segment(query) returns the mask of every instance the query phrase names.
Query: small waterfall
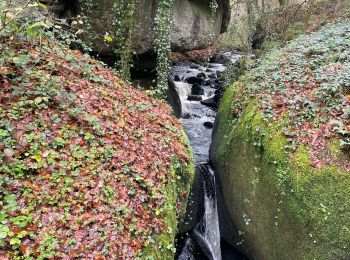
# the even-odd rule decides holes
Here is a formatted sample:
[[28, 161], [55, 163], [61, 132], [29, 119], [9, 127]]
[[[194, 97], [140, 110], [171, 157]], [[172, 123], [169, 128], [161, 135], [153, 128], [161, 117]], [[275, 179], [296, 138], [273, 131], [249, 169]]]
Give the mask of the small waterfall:
[[178, 93], [181, 99], [182, 98], [187, 98], [187, 96], [191, 94], [191, 85], [187, 83], [183, 82], [176, 82], [175, 85], [176, 90]]
[[203, 190], [204, 211], [203, 215], [201, 219], [194, 228], [191, 236], [187, 238], [181, 253], [178, 258], [180, 260], [197, 259], [193, 258], [195, 249], [195, 245], [200, 248], [200, 249], [208, 259], [213, 260], [221, 260], [220, 235], [218, 213], [217, 207], [216, 192], [215, 176], [213, 171], [208, 164], [202, 164], [198, 166], [199, 173], [203, 175]]
[[198, 243], [202, 248], [204, 252], [208, 257], [210, 259], [217, 260], [221, 260], [220, 235], [218, 213], [217, 206], [215, 180], [215, 176], [213, 170], [207, 165], [201, 165], [202, 171], [206, 173], [204, 184], [204, 214], [201, 220], [194, 229], [194, 235]]
[[[221, 253], [221, 239], [220, 232], [215, 177], [214, 172], [208, 163], [209, 159], [209, 148], [212, 140], [211, 139], [213, 125], [216, 115], [216, 109], [213, 103], [219, 95], [224, 89], [222, 75], [221, 75], [225, 68], [224, 64], [214, 63], [206, 64], [206, 66], [197, 64], [192, 66], [186, 63], [176, 65], [172, 67], [172, 78], [174, 82], [174, 86], [180, 99], [181, 104], [182, 116], [181, 120], [185, 131], [189, 139], [192, 148], [194, 160], [196, 165], [196, 175], [189, 202], [188, 214], [189, 234], [178, 234], [179, 238], [176, 259], [181, 260], [199, 260], [244, 259], [231, 254]], [[233, 63], [237, 61], [240, 56], [226, 53]]]

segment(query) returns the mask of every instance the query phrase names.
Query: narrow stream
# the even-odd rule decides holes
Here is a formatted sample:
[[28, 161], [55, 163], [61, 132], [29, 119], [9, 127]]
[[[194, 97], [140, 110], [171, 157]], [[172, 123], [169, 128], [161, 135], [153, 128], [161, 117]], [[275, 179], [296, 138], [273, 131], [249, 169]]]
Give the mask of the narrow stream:
[[204, 211], [201, 218], [192, 230], [191, 235], [188, 236], [182, 249], [177, 258], [181, 260], [190, 259], [215, 259], [222, 260], [221, 256], [220, 235], [218, 214], [216, 196], [215, 177], [213, 171], [208, 164], [202, 164], [198, 166], [197, 172], [204, 175], [203, 188], [203, 195], [204, 199], [203, 203]]
[[[198, 187], [193, 187], [189, 204], [193, 203], [193, 211], [187, 213], [191, 219], [195, 219], [191, 230], [188, 234], [181, 237], [181, 241], [178, 246], [176, 259], [180, 260], [205, 259], [221, 260], [222, 259], [244, 259], [237, 256], [233, 249], [231, 249], [234, 253], [228, 255], [222, 256], [217, 201], [217, 192], [215, 180], [215, 174], [213, 170], [210, 166], [209, 157], [209, 149], [212, 139], [212, 130], [216, 115], [216, 110], [219, 100], [224, 88], [224, 81], [222, 78], [222, 73], [225, 69], [224, 63], [209, 63], [205, 65], [182, 63], [172, 67], [172, 77], [175, 88], [180, 97], [182, 114], [181, 119], [184, 129], [189, 139], [191, 145], [196, 166], [196, 178], [195, 182]], [[238, 55], [225, 54], [232, 62], [236, 62], [240, 56]]]

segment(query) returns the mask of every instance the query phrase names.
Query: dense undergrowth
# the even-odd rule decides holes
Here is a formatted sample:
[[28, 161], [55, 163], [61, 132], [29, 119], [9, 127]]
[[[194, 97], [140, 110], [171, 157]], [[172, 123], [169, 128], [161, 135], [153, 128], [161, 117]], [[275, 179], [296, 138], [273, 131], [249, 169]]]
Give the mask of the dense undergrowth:
[[309, 1], [302, 1], [292, 4], [287, 5], [283, 8], [278, 9], [270, 13], [262, 14], [259, 20], [260, 28], [264, 38], [262, 46], [261, 45], [262, 50], [270, 50], [273, 48], [284, 46], [290, 41], [302, 34], [309, 34], [318, 30], [326, 24], [339, 22], [350, 17], [350, 2], [341, 0], [313, 0]]
[[[0, 201], [0, 258], [30, 258], [35, 259], [66, 258], [160, 258], [173, 255], [173, 241], [176, 230], [176, 217], [181, 215], [193, 172], [189, 149], [178, 120], [173, 117], [169, 106], [142, 93], [120, 79], [116, 73], [81, 52], [68, 50], [67, 45], [56, 40], [47, 20], [35, 22], [24, 19], [25, 24], [13, 19], [9, 26], [0, 32]], [[53, 24], [52, 28], [60, 29]]]
[[304, 0], [274, 1], [268, 0], [264, 1], [250, 0], [237, 1], [232, 1], [231, 9], [233, 14], [228, 31], [219, 41], [221, 47], [227, 49], [240, 49], [249, 52], [253, 49], [258, 54], [265, 53], [275, 48], [282, 47], [301, 34], [310, 34], [326, 24], [339, 22], [350, 17], [350, 2], [342, 0]]
[[[287, 152], [292, 154], [301, 146], [308, 147], [312, 165], [318, 168], [326, 164], [334, 164], [349, 170], [350, 166], [348, 159], [350, 128], [350, 102], [349, 95], [350, 83], [349, 79], [350, 71], [350, 54], [349, 50], [350, 40], [349, 21], [332, 26], [328, 26], [309, 36], [302, 36], [281, 50], [277, 50], [259, 62], [259, 66], [251, 71], [237, 83], [235, 99], [232, 110], [237, 119], [251, 99], [258, 101], [258, 109], [263, 111], [263, 116], [266, 122], [280, 120], [284, 121], [283, 132], [289, 143], [285, 148]], [[333, 146], [329, 143], [334, 139], [340, 142], [333, 141]], [[259, 141], [255, 144], [259, 147]], [[334, 149], [339, 152], [334, 153]]]

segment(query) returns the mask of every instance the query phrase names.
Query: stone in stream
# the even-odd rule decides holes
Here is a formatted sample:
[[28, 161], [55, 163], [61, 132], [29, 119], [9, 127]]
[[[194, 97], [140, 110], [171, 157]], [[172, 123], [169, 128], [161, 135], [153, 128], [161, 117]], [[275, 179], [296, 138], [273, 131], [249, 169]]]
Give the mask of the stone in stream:
[[218, 78], [222, 78], [223, 75], [222, 71], [218, 70], [216, 72]]
[[221, 86], [217, 88], [215, 92], [215, 94], [220, 95], [222, 95], [224, 93], [224, 89], [223, 86]]
[[203, 125], [208, 128], [213, 128], [214, 124], [212, 122], [208, 121], [203, 124]]
[[178, 76], [180, 75], [174, 75], [174, 81], [181, 81], [180, 77]]
[[216, 78], [214, 82], [218, 84], [224, 84], [224, 80], [220, 78], [217, 79]]
[[197, 65], [191, 65], [190, 68], [193, 69], [198, 69], [200, 67]]
[[189, 95], [188, 98], [189, 101], [201, 101], [202, 100], [202, 96], [198, 95]]
[[186, 81], [190, 84], [194, 84], [196, 83], [200, 85], [202, 84], [204, 80], [202, 78], [198, 78], [198, 77], [193, 76], [186, 79]]
[[212, 86], [214, 89], [218, 89], [224, 85], [221, 84], [213, 83]]
[[217, 53], [219, 54], [215, 54], [211, 57], [210, 58], [210, 63], [225, 64], [227, 59], [226, 58], [223, 54]]
[[201, 103], [202, 104], [212, 108], [217, 108], [218, 103], [214, 100], [214, 97], [210, 98], [200, 101]]
[[205, 78], [206, 76], [207, 75], [203, 72], [201, 72], [197, 74], [197, 77], [200, 78]]
[[204, 81], [203, 85], [206, 86], [211, 86], [211, 81], [209, 80], [205, 80], [207, 81]]
[[191, 94], [194, 95], [204, 95], [204, 90], [199, 84], [195, 83], [194, 83], [191, 89]]
[[217, 78], [216, 74], [214, 73], [210, 74], [207, 76], [212, 79]]
[[213, 99], [218, 105], [221, 99], [221, 95], [217, 94], [216, 93], [213, 97]]

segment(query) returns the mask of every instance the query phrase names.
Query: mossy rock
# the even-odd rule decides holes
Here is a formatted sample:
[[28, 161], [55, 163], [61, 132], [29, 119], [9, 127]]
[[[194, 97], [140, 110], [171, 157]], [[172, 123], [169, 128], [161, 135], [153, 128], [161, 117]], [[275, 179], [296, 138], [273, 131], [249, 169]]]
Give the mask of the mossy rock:
[[[307, 36], [302, 36], [285, 48], [274, 52], [256, 68], [231, 86], [225, 94], [220, 105], [213, 135], [213, 143], [211, 149], [211, 156], [222, 187], [224, 202], [230, 220], [222, 225], [223, 234], [228, 241], [253, 259], [350, 259], [350, 177], [348, 167], [348, 157], [341, 148], [340, 143], [344, 136], [337, 133], [329, 134], [325, 131], [312, 141], [304, 141], [299, 135], [306, 138], [303, 131], [309, 133], [317, 131], [317, 127], [326, 129], [330, 118], [322, 112], [323, 105], [332, 112], [333, 106], [339, 105], [344, 112], [349, 106], [346, 96], [333, 97], [330, 103], [325, 106], [321, 98], [312, 99], [319, 114], [309, 117], [294, 116], [295, 112], [287, 103], [279, 102], [278, 93], [289, 93], [288, 84], [294, 81], [304, 85], [297, 94], [305, 93], [307, 84], [314, 81], [311, 76], [303, 83], [295, 79], [284, 81], [284, 77], [288, 77], [289, 73], [283, 74], [287, 67], [291, 73], [307, 73], [338, 64], [342, 64], [342, 68], [348, 68], [349, 60], [334, 58], [333, 43], [341, 39], [346, 45], [349, 41], [348, 23], [323, 28], [320, 32]], [[286, 129], [296, 129], [294, 122], [299, 122], [301, 131], [291, 137]], [[321, 138], [325, 144], [319, 148], [322, 155], [315, 155], [315, 143]], [[340, 82], [339, 78], [326, 77], [325, 81], [334, 87]], [[306, 100], [321, 92], [321, 84], [315, 84], [315, 91], [309, 96], [305, 94]], [[308, 54], [311, 48], [322, 49], [319, 53]], [[343, 111], [340, 121], [347, 125], [346, 115]], [[292, 95], [286, 99], [293, 103], [296, 97]], [[337, 75], [348, 72], [340, 70]], [[293, 142], [293, 151], [288, 150]], [[300, 111], [310, 111], [303, 107]], [[305, 123], [309, 128], [301, 128]], [[342, 51], [336, 54], [342, 56]]]

